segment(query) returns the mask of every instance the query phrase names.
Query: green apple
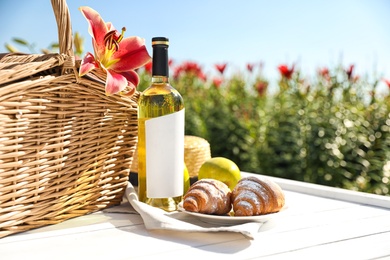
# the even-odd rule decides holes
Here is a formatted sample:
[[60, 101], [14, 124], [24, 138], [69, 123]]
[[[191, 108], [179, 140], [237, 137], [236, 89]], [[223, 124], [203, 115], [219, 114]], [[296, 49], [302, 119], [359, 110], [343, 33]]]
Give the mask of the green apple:
[[201, 179], [209, 178], [218, 180], [224, 183], [232, 190], [233, 190], [237, 183], [241, 178], [241, 173], [239, 168], [234, 162], [229, 159], [222, 157], [213, 157], [213, 158], [206, 160], [201, 166], [199, 170], [198, 177], [199, 181]]
[[184, 186], [183, 195], [186, 194], [186, 193], [188, 190], [190, 186], [190, 176], [187, 168], [184, 162]]

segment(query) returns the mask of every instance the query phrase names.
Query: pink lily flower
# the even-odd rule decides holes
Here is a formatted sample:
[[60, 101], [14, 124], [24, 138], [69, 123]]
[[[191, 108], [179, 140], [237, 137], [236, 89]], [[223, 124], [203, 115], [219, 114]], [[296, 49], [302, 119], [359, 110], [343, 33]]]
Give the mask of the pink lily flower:
[[80, 10], [89, 24], [89, 32], [92, 37], [92, 41], [95, 55], [88, 52], [85, 56], [81, 63], [79, 74], [81, 77], [94, 69], [99, 68], [103, 70], [107, 73], [107, 77], [105, 87], [106, 95], [110, 95], [118, 93], [132, 96], [134, 93], [139, 82], [139, 77], [135, 70], [143, 66], [151, 60], [146, 48], [144, 39], [135, 36], [124, 38], [124, 33], [126, 29], [122, 28], [121, 34], [114, 28], [112, 24], [103, 20], [98, 12], [89, 7], [79, 7]]

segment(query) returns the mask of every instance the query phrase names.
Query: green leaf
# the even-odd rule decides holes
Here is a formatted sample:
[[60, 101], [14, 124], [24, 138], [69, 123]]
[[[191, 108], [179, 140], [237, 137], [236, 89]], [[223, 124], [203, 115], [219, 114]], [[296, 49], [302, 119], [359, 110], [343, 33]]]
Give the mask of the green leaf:
[[59, 48], [59, 44], [57, 43], [52, 43], [50, 46], [50, 48], [55, 49], [55, 48]]
[[5, 44], [5, 47], [9, 52], [14, 53], [19, 52], [19, 50], [17, 48], [10, 44]]
[[17, 43], [25, 46], [29, 46], [29, 43], [25, 40], [20, 38], [16, 38], [16, 37], [12, 39], [13, 41]]

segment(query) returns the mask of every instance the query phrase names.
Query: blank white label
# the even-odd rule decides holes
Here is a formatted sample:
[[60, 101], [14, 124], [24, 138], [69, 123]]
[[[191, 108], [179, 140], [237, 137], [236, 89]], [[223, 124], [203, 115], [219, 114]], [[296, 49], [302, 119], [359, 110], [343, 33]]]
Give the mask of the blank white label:
[[147, 198], [164, 198], [175, 197], [183, 195], [184, 163], [184, 118], [185, 112], [184, 109], [180, 110], [180, 111], [160, 117], [150, 119], [145, 121], [146, 158], [146, 168]]

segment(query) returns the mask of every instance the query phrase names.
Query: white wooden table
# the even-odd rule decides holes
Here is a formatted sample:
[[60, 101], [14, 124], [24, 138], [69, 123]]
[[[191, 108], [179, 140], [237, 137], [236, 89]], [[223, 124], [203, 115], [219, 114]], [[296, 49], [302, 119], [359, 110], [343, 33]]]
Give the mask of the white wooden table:
[[99, 212], [69, 220], [62, 223], [10, 236], [0, 239], [0, 259], [129, 259], [213, 259], [256, 259], [260, 258], [277, 259], [390, 259], [390, 197], [372, 195], [282, 179], [275, 179], [285, 191], [288, 209], [277, 218], [272, 219], [263, 225], [253, 241], [239, 234], [233, 233], [189, 233], [169, 231], [146, 231], [140, 215], [132, 214]]

